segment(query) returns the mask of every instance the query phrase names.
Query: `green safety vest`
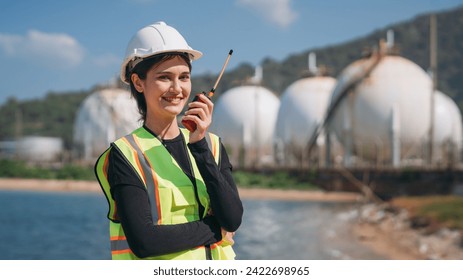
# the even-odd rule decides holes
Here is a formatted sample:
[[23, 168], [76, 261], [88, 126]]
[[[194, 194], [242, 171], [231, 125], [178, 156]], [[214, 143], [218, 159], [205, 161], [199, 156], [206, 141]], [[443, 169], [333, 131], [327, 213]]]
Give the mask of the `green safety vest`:
[[[98, 159], [95, 166], [95, 172], [109, 204], [110, 236], [112, 259], [120, 259], [124, 260], [139, 259], [131, 250], [128, 244], [117, 214], [117, 206], [111, 195], [107, 175], [108, 159], [109, 151], [116, 146], [132, 166], [144, 184], [149, 196], [153, 223], [157, 225], [168, 225], [185, 223], [199, 220], [205, 217], [209, 210], [210, 202], [205, 183], [198, 169], [196, 162], [189, 149], [187, 149], [196, 183], [196, 190], [188, 177], [160, 141], [144, 128], [140, 127], [130, 134], [115, 141]], [[161, 259], [196, 260], [207, 259], [207, 251], [210, 249], [212, 259], [224, 260], [234, 259], [235, 255], [231, 244], [223, 240], [208, 247], [202, 246], [179, 252], [146, 258], [147, 259]], [[219, 137], [209, 132], [206, 138], [217, 165], [220, 158], [220, 146]], [[205, 207], [203, 217], [199, 217], [199, 203]], [[181, 129], [185, 139], [189, 138], [189, 130]]]

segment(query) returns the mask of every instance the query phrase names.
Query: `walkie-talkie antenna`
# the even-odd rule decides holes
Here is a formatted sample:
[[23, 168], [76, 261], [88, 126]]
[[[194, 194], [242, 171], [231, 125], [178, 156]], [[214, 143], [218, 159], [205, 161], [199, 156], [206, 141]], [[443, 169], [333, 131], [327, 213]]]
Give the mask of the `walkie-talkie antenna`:
[[208, 97], [212, 97], [222, 77], [230, 59], [233, 52], [233, 50], [231, 49], [228, 54], [227, 58], [216, 81], [214, 85], [210, 91], [208, 95]]

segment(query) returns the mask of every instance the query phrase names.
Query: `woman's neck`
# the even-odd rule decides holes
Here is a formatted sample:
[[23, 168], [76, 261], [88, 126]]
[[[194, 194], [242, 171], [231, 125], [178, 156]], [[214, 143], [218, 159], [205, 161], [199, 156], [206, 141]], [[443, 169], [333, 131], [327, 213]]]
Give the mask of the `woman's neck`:
[[165, 140], [168, 139], [172, 139], [178, 136], [179, 132], [180, 133], [178, 125], [176, 118], [175, 118], [171, 120], [153, 119], [147, 118], [145, 122], [145, 126], [147, 127], [153, 132], [160, 138]]

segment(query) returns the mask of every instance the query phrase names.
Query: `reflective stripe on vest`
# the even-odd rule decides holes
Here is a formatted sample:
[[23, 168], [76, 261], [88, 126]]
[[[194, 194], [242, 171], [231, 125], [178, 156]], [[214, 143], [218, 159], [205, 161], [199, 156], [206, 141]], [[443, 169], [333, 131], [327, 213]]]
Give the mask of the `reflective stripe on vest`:
[[[142, 127], [136, 130], [131, 134], [121, 138], [112, 144], [113, 148], [119, 149], [139, 176], [147, 189], [150, 201], [154, 224], [177, 224], [199, 220], [198, 205], [195, 192], [191, 182], [159, 140]], [[117, 216], [117, 208], [110, 192], [110, 188], [107, 178], [107, 160], [110, 148], [100, 156], [95, 167], [96, 173], [101, 186], [108, 200], [110, 208], [108, 215], [110, 222], [110, 234], [112, 255], [112, 259], [138, 259], [131, 251]], [[205, 185], [193, 157], [186, 147], [196, 181], [199, 202], [205, 207], [205, 216], [209, 207], [209, 199]], [[148, 259], [206, 259], [204, 246], [186, 251], [154, 257]], [[220, 242], [211, 246], [213, 259], [233, 259], [235, 255], [230, 245]], [[217, 165], [220, 161], [220, 142], [217, 136], [210, 133], [206, 139]], [[188, 130], [182, 129], [184, 139], [189, 139]], [[169, 181], [163, 178], [169, 178]]]
[[[141, 150], [139, 144], [134, 136], [135, 135], [128, 135], [125, 137], [121, 138], [122, 141], [126, 141], [127, 143], [133, 150], [129, 150], [128, 152], [133, 154], [137, 168], [136, 168], [139, 173], [148, 192], [150, 199], [155, 198], [156, 203], [151, 203], [151, 212], [153, 220], [156, 224], [161, 224], [159, 220], [160, 217], [159, 212], [160, 212], [156, 205], [159, 205], [159, 197], [157, 192], [155, 192], [157, 183], [155, 180], [152, 169], [149, 162]], [[132, 166], [134, 161], [131, 161]], [[123, 150], [124, 155], [125, 154]]]

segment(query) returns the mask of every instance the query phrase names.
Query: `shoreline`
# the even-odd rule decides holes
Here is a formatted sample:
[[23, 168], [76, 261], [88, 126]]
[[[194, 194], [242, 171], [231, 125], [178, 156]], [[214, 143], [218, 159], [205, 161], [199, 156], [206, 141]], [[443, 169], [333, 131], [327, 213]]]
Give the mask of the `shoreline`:
[[[359, 202], [363, 198], [360, 194], [344, 192], [327, 192], [320, 190], [294, 190], [274, 189], [239, 187], [238, 190], [242, 198], [249, 199], [264, 199], [294, 201], [311, 201], [344, 202]], [[1, 178], [0, 179], [0, 190], [34, 191], [61, 192], [80, 192], [103, 193], [97, 181], [60, 180], [40, 179]]]

